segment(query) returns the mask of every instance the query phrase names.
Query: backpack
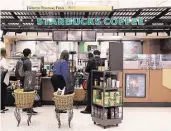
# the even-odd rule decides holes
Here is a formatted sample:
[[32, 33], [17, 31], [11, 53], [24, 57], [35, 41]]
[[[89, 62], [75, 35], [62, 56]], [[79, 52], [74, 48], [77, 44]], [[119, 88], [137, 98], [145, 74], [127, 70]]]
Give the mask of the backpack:
[[23, 60], [19, 60], [16, 65], [15, 76], [20, 79], [21, 78], [25, 76], [24, 67], [23, 68], [24, 63], [23, 65], [24, 61]]

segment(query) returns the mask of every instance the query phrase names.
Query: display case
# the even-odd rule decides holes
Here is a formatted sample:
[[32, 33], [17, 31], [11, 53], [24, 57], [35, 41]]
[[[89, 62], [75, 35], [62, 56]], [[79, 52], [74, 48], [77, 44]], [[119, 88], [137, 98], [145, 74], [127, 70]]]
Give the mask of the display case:
[[91, 114], [94, 124], [99, 124], [105, 128], [112, 125], [118, 126], [118, 124], [122, 122], [123, 116], [123, 90], [120, 86], [120, 81], [118, 80], [119, 74], [119, 72], [113, 71], [99, 71], [93, 70], [92, 73], [92, 96], [92, 114]]
[[149, 70], [166, 69], [164, 68], [169, 69], [171, 68], [171, 55], [167, 54], [168, 55], [154, 54], [138, 54], [136, 55], [125, 55], [124, 58], [124, 69], [142, 69], [146, 70], [151, 69]]
[[[32, 66], [32, 70], [37, 72], [38, 74], [42, 73], [42, 70], [44, 66], [44, 61], [43, 57], [33, 57], [29, 60], [31, 60]], [[8, 58], [7, 59], [8, 64], [9, 62], [9, 67], [7, 68], [11, 69], [15, 69], [13, 71], [15, 70], [17, 62], [22, 58], [20, 57], [10, 57]], [[11, 75], [15, 75], [13, 73], [15, 72], [11, 72]]]

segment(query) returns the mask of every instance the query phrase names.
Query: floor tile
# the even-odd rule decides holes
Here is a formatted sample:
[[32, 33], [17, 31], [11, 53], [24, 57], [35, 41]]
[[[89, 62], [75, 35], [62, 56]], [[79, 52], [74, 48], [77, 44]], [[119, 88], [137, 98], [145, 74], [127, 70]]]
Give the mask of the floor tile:
[[[80, 111], [84, 109], [85, 108], [81, 107], [78, 109], [74, 109], [74, 117], [72, 121], [71, 128], [68, 127], [68, 123], [67, 118], [68, 118], [68, 114], [62, 114], [61, 116], [61, 120], [62, 124], [60, 129], [58, 129], [58, 123], [56, 119], [54, 110], [54, 106], [42, 106], [44, 107], [35, 108], [35, 111], [39, 111], [38, 115], [33, 116], [32, 118], [32, 122], [30, 126], [27, 126], [27, 115], [24, 113], [22, 113], [22, 120], [19, 127], [17, 127], [17, 122], [14, 116], [14, 107], [9, 107], [9, 111], [4, 114], [0, 114], [1, 120], [1, 130], [4, 131], [58, 131], [56, 130], [65, 131], [104, 131], [104, 130], [101, 126], [95, 125], [93, 123], [90, 115], [81, 114]], [[110, 127], [105, 130], [109, 131], [161, 131], [171, 131], [171, 108], [131, 108], [125, 107], [124, 110], [124, 118], [122, 123], [117, 127]]]

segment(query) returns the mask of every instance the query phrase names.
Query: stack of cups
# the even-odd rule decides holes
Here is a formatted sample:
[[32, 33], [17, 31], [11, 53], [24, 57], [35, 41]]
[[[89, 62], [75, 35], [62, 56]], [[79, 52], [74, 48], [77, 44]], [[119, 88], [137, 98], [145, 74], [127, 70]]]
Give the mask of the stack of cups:
[[112, 79], [112, 88], [119, 88], [120, 86], [120, 81], [115, 80], [117, 79]]

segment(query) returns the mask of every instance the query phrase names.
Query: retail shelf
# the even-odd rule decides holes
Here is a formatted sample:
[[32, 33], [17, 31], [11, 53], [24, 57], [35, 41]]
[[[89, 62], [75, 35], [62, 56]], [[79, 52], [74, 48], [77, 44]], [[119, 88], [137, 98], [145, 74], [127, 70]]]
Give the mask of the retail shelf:
[[122, 107], [123, 105], [110, 106], [105, 106], [94, 103], [92, 104], [95, 106], [97, 106], [103, 108], [113, 108], [118, 107]]
[[108, 73], [113, 73], [111, 74], [116, 75], [121, 71], [112, 71], [112, 72], [107, 70], [105, 71], [106, 70], [102, 71], [98, 70], [93, 70], [93, 72], [105, 73], [104, 72], [107, 74]]
[[104, 91], [102, 90], [109, 91], [117, 91], [121, 89], [122, 88], [103, 88], [95, 86], [93, 86], [93, 89], [100, 90]]
[[104, 126], [105, 129], [107, 127], [105, 126], [117, 125], [121, 123], [122, 123], [122, 118], [116, 119], [103, 119], [93, 116], [92, 117], [92, 121], [94, 121], [94, 124], [99, 124], [103, 126]]
[[[95, 114], [92, 114], [92, 121], [93, 119], [94, 124], [98, 123], [99, 124], [105, 128], [110, 125], [114, 125], [118, 126], [118, 124], [120, 124], [123, 118], [123, 91], [121, 87], [117, 88], [110, 88], [117, 84], [119, 73], [118, 71], [97, 71], [93, 70], [91, 79], [92, 83], [91, 83], [93, 92], [92, 107], [93, 112], [99, 112], [97, 113], [100, 117], [101, 115], [101, 118], [97, 116], [93, 116]], [[110, 118], [110, 114], [111, 115], [113, 116], [118, 115], [120, 112], [122, 117], [118, 119], [117, 117], [112, 119], [108, 119], [106, 118]], [[101, 98], [100, 101], [98, 102], [102, 101], [104, 105], [100, 104], [97, 104], [96, 100], [99, 100], [99, 98]], [[114, 106], [107, 106], [111, 104]], [[120, 93], [115, 93], [115, 92], [119, 92]], [[106, 116], [106, 114], [108, 114], [107, 117]], [[97, 72], [98, 74], [98, 75], [96, 74]], [[112, 76], [115, 75], [115, 77]], [[113, 104], [111, 103], [112, 101], [113, 103]], [[114, 104], [117, 103], [116, 105]], [[99, 84], [100, 82], [100, 86]], [[120, 103], [122, 104], [119, 104]], [[108, 116], [109, 114], [109, 117]]]

